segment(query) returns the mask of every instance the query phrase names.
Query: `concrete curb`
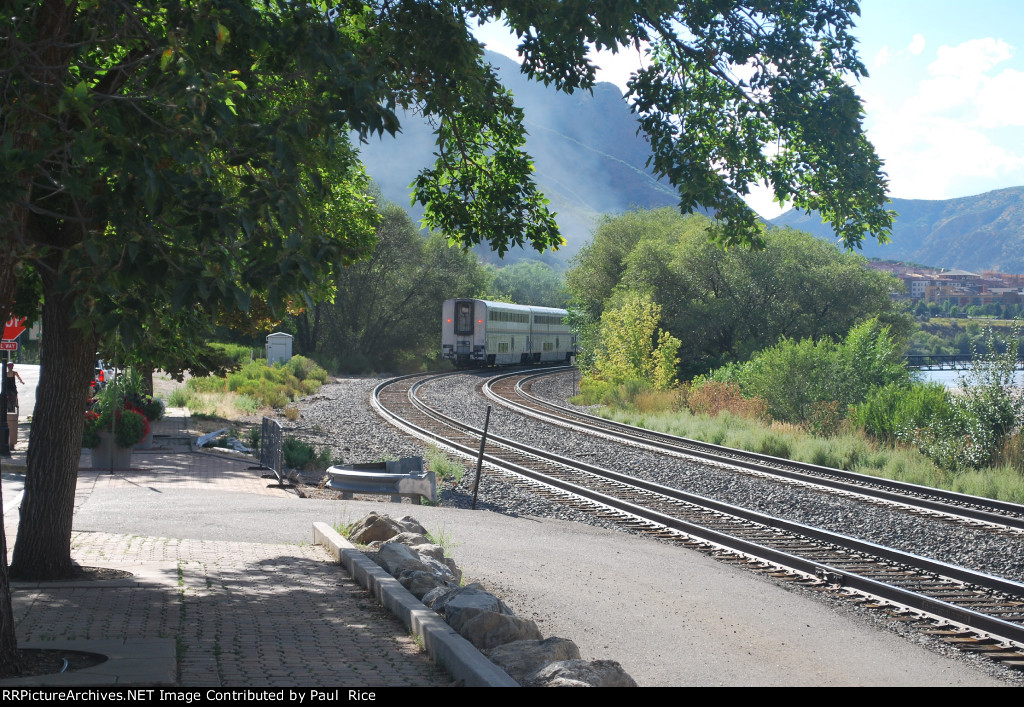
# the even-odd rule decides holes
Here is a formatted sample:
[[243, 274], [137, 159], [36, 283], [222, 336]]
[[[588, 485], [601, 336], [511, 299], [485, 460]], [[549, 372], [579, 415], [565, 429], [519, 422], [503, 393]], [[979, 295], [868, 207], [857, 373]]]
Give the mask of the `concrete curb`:
[[323, 545], [339, 563], [386, 608], [403, 622], [412, 634], [420, 637], [427, 652], [433, 660], [451, 673], [454, 678], [471, 687], [518, 687], [518, 683], [481, 653], [478, 649], [452, 629], [442, 618], [419, 601], [394, 578], [363, 554], [326, 523], [318, 522], [313, 524], [313, 543]]

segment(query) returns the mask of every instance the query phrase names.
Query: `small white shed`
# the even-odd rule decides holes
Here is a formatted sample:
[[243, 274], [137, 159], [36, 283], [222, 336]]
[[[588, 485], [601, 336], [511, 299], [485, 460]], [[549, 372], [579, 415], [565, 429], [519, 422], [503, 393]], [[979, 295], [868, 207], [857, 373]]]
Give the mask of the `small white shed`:
[[277, 362], [288, 362], [292, 356], [293, 335], [281, 332], [276, 332], [266, 336], [266, 356], [268, 365], [272, 365]]

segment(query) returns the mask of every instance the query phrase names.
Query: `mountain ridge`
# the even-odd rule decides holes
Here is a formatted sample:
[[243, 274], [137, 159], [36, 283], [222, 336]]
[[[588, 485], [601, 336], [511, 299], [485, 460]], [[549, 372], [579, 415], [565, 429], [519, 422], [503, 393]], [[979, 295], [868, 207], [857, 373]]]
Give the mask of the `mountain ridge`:
[[[890, 243], [882, 245], [873, 240], [865, 242], [861, 253], [869, 257], [908, 261], [936, 267], [954, 268], [972, 271], [996, 270], [1008, 273], [1024, 273], [1024, 186], [1015, 186], [946, 200], [933, 200], [892, 198], [890, 207], [897, 212]], [[834, 240], [832, 229], [815, 213], [806, 213], [792, 209], [767, 222], [775, 226], [788, 226], [809, 232], [819, 237]]]

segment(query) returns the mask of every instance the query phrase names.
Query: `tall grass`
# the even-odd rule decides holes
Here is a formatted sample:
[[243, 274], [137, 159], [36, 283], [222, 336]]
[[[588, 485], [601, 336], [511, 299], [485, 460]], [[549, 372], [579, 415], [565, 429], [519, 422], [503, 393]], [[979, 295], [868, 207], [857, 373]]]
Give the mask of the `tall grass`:
[[1010, 462], [1017, 459], [1017, 448], [1011, 447], [1006, 454], [1007, 463], [985, 470], [951, 473], [940, 469], [921, 452], [905, 446], [890, 447], [874, 443], [857, 430], [846, 429], [830, 437], [816, 437], [797, 425], [775, 422], [766, 422], [725, 411], [715, 417], [694, 414], [688, 410], [641, 412], [634, 409], [613, 409], [605, 407], [599, 412], [602, 416], [632, 425], [733, 448], [922, 485], [1024, 504], [1024, 473]]

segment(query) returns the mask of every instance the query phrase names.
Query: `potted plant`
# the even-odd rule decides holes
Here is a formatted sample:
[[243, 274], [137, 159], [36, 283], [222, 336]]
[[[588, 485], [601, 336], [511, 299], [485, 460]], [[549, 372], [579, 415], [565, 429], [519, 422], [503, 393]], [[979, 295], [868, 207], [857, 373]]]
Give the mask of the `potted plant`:
[[149, 395], [141, 395], [137, 393], [129, 397], [129, 401], [126, 406], [144, 415], [147, 422], [147, 431], [144, 437], [140, 443], [136, 445], [136, 449], [147, 450], [152, 448], [152, 436], [153, 432], [151, 423], [162, 419], [165, 410], [165, 406], [162, 400]]
[[126, 468], [130, 466], [132, 447], [142, 441], [149, 431], [149, 424], [145, 414], [131, 407], [116, 382], [103, 390], [86, 413], [86, 422], [83, 434], [83, 447], [91, 448], [92, 464], [93, 468]]

